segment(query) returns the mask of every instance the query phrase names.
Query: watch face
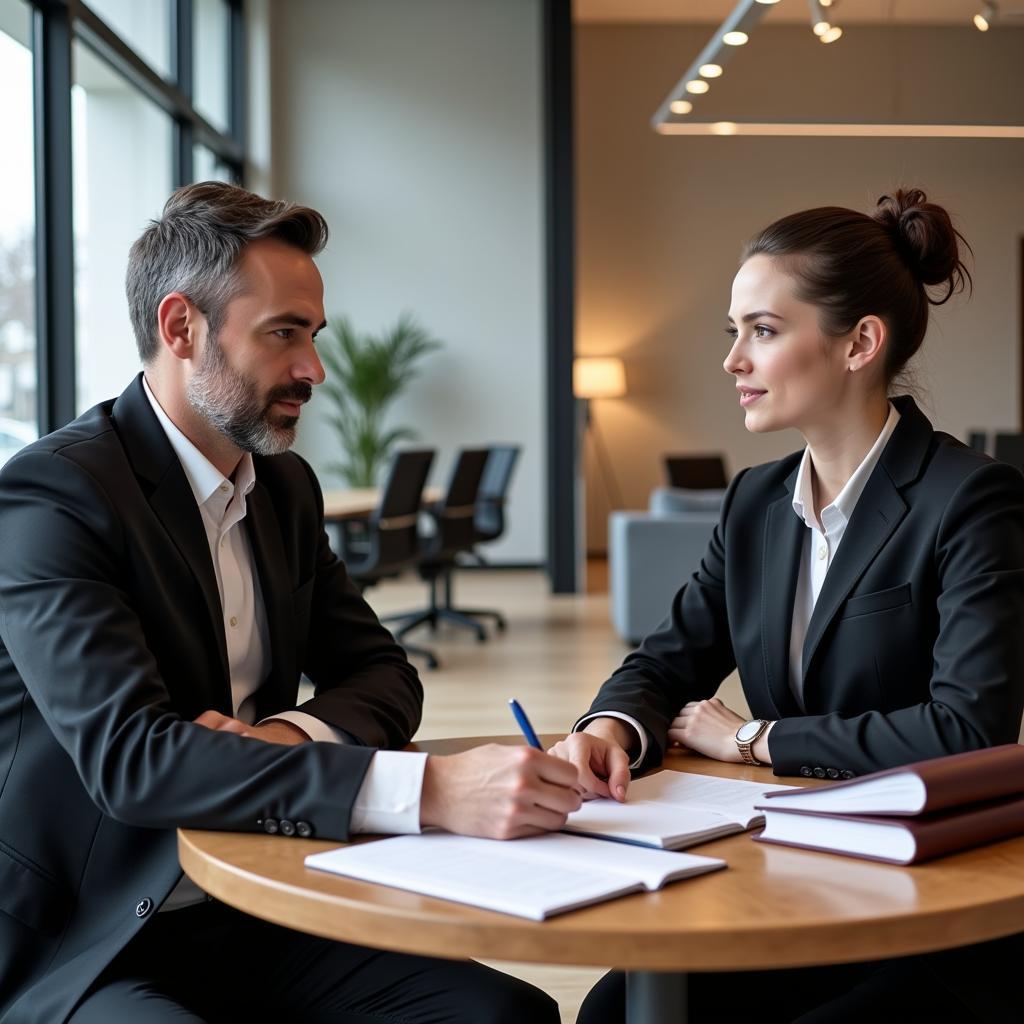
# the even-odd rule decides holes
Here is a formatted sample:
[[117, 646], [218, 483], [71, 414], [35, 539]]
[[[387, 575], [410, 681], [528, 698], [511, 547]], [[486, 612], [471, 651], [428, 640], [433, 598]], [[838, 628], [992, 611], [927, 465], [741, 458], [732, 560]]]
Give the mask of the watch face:
[[759, 720], [753, 720], [745, 723], [736, 731], [736, 739], [741, 742], [748, 742], [754, 739], [758, 735], [763, 723]]

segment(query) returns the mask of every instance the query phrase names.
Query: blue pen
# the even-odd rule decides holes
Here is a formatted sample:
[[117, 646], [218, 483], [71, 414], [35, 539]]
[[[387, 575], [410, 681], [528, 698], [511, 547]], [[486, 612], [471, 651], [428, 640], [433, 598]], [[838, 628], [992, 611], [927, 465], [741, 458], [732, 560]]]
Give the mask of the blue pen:
[[537, 749], [542, 750], [542, 746], [526, 714], [516, 699], [510, 699], [508, 702], [516, 721], [529, 745]]

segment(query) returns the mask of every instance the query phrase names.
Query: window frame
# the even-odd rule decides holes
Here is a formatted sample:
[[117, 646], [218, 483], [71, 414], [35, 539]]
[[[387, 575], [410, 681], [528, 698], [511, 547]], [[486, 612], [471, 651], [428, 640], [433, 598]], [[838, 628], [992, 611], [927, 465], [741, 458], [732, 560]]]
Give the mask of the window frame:
[[203, 144], [227, 168], [237, 184], [245, 184], [246, 136], [245, 0], [223, 0], [229, 13], [228, 52], [225, 56], [228, 79], [229, 130], [222, 133], [194, 107], [193, 0], [170, 0], [171, 78], [163, 77], [135, 49], [82, 0], [26, 0], [32, 12], [33, 98], [36, 236], [37, 413], [40, 436], [68, 423], [76, 414], [75, 286], [72, 181], [72, 46], [76, 38], [172, 118], [172, 180], [176, 188], [194, 180], [193, 143]]

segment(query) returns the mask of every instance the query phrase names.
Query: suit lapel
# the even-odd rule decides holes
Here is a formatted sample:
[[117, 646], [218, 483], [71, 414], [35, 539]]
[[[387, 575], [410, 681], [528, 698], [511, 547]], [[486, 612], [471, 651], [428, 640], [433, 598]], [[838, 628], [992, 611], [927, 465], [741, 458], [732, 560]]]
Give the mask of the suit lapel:
[[803, 674], [806, 683], [813, 658], [825, 632], [848, 595], [892, 535], [908, 510], [899, 490], [918, 477], [923, 468], [933, 436], [931, 424], [908, 395], [892, 400], [901, 417], [857, 503], [833, 563], [829, 569], [809, 624], [802, 656]]
[[258, 480], [247, 498], [246, 524], [249, 532], [265, 610], [270, 641], [270, 672], [257, 694], [257, 715], [262, 718], [280, 708], [282, 698], [287, 695], [288, 704], [295, 702], [290, 688], [298, 674], [291, 635], [293, 609], [291, 603], [290, 573], [282, 541], [279, 521], [266, 489]]
[[789, 686], [789, 646], [796, 586], [801, 554], [804, 526], [792, 509], [792, 493], [798, 469], [794, 470], [786, 482], [787, 493], [768, 506], [765, 523], [761, 585], [761, 631], [765, 673], [768, 691], [781, 718], [797, 715], [801, 712]]
[[143, 389], [141, 373], [114, 404], [111, 416], [136, 474], [150, 484], [149, 499], [152, 508], [191, 572], [203, 596], [203, 602], [219, 659], [220, 676], [216, 690], [216, 702], [219, 709], [230, 715], [232, 707], [229, 670], [223, 622], [223, 612], [207, 538], [200, 511], [181, 464], [154, 414]]

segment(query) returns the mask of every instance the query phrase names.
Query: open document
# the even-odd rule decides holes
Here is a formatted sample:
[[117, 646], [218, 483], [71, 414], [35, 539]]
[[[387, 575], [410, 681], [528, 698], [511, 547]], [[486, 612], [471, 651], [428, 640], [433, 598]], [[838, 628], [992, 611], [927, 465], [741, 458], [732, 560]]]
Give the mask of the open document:
[[354, 845], [308, 856], [304, 861], [307, 867], [536, 920], [632, 892], [657, 890], [668, 882], [724, 868], [725, 862], [719, 859], [635, 848], [565, 834], [550, 834], [508, 841], [473, 838], [442, 832], [427, 832]]
[[676, 771], [662, 771], [632, 782], [629, 788], [627, 802], [622, 805], [611, 799], [594, 799], [569, 816], [566, 831], [663, 849], [679, 849], [760, 826], [764, 822], [763, 813], [754, 806], [763, 803], [765, 792], [798, 788], [780, 786], [768, 778], [764, 783], [733, 780]]

